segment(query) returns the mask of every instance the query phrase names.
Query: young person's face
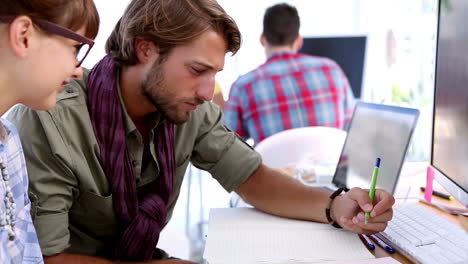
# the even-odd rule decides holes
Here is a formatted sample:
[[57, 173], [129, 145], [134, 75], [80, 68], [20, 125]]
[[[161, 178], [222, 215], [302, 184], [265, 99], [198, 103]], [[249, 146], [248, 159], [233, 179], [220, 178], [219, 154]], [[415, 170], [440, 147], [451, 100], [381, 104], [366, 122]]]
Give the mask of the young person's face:
[[142, 84], [143, 93], [156, 107], [164, 116], [174, 123], [179, 124], [188, 120], [191, 111], [195, 110], [197, 106], [201, 104], [205, 101], [211, 101], [213, 97], [215, 82], [215, 74], [224, 68], [224, 57], [227, 50], [227, 46], [226, 42], [222, 36], [215, 32], [210, 30], [205, 32], [192, 42], [186, 45], [178, 46], [172, 49], [165, 59], [159, 58], [148, 73]]
[[[37, 36], [37, 44], [32, 52], [28, 62], [28, 66], [29, 72], [24, 72], [24, 75], [29, 79], [30, 87], [24, 87], [23, 95], [21, 99], [21, 103], [35, 110], [45, 110], [53, 108], [55, 106], [57, 94], [64, 90], [64, 85], [70, 82], [71, 78], [81, 78], [82, 74], [82, 68], [76, 67], [77, 63], [76, 56], [76, 47], [79, 43], [77, 41], [53, 34], [47, 34], [43, 32], [38, 32]], [[82, 35], [85, 33], [83, 28], [75, 32]]]

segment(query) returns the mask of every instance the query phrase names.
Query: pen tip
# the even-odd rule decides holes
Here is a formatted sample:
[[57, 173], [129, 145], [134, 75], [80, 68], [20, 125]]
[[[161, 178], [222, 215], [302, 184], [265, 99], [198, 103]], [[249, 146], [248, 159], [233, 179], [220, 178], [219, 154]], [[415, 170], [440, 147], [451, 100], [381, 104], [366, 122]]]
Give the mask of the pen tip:
[[379, 168], [380, 166], [381, 159], [378, 157], [376, 160], [375, 167]]

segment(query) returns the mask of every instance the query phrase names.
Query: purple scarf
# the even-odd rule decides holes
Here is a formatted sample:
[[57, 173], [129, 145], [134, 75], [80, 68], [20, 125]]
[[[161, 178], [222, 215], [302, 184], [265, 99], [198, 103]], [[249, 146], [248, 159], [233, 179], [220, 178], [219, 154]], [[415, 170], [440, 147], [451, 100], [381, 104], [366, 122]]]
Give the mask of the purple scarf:
[[113, 198], [113, 206], [121, 227], [119, 240], [115, 246], [114, 259], [122, 261], [147, 261], [153, 258], [160, 233], [166, 222], [167, 210], [167, 205], [173, 191], [173, 179], [175, 171], [175, 126], [167, 120], [157, 128], [155, 140], [159, 162], [161, 169], [161, 175], [149, 187], [150, 191], [141, 197], [137, 197], [136, 179], [132, 164], [132, 159], [127, 148], [125, 127], [122, 108], [116, 85], [117, 66], [111, 57], [107, 54], [90, 72], [87, 80], [88, 94], [88, 103], [91, 121], [101, 154], [101, 163], [108, 180]]

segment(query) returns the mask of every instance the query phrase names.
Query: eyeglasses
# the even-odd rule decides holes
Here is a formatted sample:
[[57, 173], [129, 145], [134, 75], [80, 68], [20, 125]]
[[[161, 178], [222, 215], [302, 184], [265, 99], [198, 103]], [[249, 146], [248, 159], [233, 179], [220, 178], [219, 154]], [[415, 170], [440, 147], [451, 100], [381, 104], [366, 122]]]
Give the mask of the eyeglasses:
[[[76, 67], [80, 67], [82, 63], [87, 56], [94, 44], [94, 41], [79, 34], [67, 28], [57, 24], [41, 19], [35, 18], [31, 18], [33, 22], [39, 26], [43, 29], [51, 33], [70, 39], [74, 40], [80, 43], [76, 47], [76, 58], [78, 62]], [[0, 20], [6, 23], [10, 23], [18, 16], [12, 15], [0, 15]]]

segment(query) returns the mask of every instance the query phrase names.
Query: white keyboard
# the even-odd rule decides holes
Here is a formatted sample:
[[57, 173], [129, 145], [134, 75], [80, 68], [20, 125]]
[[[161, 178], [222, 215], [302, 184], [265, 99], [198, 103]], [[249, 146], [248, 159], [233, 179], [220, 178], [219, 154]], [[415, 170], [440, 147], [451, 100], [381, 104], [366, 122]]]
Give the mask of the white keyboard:
[[415, 204], [405, 204], [394, 208], [394, 215], [385, 231], [377, 235], [393, 246], [400, 253], [417, 263], [428, 264], [436, 263], [439, 264], [468, 264], [468, 234], [461, 228], [445, 219], [434, 214], [427, 209]]

